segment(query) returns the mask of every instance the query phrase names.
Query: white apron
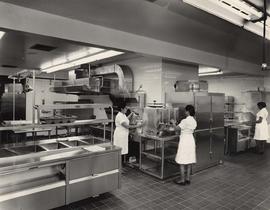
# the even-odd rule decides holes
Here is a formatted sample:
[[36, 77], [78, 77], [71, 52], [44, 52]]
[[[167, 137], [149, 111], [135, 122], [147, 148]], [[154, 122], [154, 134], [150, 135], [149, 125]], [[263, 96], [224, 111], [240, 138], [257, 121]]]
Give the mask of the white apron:
[[178, 149], [175, 160], [178, 164], [189, 164], [196, 163], [196, 149], [195, 140], [193, 134], [194, 131], [197, 126], [197, 123], [193, 116], [188, 116], [188, 117], [182, 120], [178, 126], [181, 128], [181, 133], [179, 142]]
[[128, 154], [128, 140], [129, 130], [122, 126], [121, 124], [124, 122], [126, 122], [129, 126], [129, 121], [125, 114], [124, 114], [121, 112], [120, 112], [116, 115], [115, 122], [116, 128], [114, 132], [114, 145], [118, 146], [122, 148], [121, 153], [122, 155], [127, 154]]
[[269, 136], [267, 120], [268, 114], [268, 112], [266, 108], [263, 108], [258, 112], [256, 116], [256, 120], [258, 120], [260, 116], [261, 118], [262, 116], [262, 122], [260, 123], [256, 123], [255, 127], [255, 131], [254, 138], [256, 140], [268, 140]]

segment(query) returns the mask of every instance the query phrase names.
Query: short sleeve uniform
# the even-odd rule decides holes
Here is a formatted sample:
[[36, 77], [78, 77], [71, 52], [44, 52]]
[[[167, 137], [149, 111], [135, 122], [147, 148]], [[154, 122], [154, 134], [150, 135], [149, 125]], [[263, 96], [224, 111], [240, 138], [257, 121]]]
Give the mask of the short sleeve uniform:
[[122, 148], [122, 152], [121, 150], [122, 155], [124, 154], [128, 154], [128, 140], [129, 130], [121, 125], [123, 124], [121, 123], [126, 122], [129, 126], [129, 120], [126, 115], [121, 112], [120, 112], [116, 115], [115, 122], [116, 128], [114, 132], [114, 145], [118, 146]]
[[188, 116], [188, 117], [182, 120], [178, 126], [181, 128], [180, 140], [179, 141], [178, 149], [175, 160], [178, 164], [189, 164], [196, 163], [196, 151], [195, 140], [193, 134], [197, 126], [197, 123], [193, 116]]
[[257, 140], [268, 140], [269, 136], [268, 130], [268, 126], [267, 122], [268, 112], [266, 108], [263, 108], [258, 112], [256, 116], [256, 120], [259, 120], [260, 116], [262, 118], [262, 122], [260, 123], [256, 123], [255, 130], [254, 139]]

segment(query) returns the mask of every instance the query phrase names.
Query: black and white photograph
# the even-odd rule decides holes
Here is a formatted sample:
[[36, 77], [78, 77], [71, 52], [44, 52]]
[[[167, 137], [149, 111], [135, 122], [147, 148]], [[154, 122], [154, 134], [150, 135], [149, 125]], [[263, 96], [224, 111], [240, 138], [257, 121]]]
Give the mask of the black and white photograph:
[[270, 0], [0, 0], [0, 210], [270, 210], [270, 115], [270, 35]]

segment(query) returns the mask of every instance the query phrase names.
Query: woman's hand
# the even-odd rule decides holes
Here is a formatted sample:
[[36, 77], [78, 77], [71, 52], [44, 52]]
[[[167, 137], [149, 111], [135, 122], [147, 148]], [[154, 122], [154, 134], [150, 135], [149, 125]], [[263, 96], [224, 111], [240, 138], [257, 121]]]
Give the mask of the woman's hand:
[[170, 122], [174, 128], [176, 132], [177, 131], [180, 131], [182, 129], [180, 127], [176, 125], [176, 121], [173, 119], [171, 119]]
[[258, 120], [256, 120], [256, 123], [261, 123], [263, 118], [261, 117], [260, 116]]

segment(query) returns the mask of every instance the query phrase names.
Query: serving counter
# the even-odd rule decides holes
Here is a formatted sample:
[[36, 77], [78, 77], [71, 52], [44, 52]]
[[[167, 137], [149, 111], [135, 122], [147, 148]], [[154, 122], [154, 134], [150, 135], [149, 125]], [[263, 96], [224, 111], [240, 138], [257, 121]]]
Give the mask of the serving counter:
[[27, 144], [6, 145], [0, 149], [0, 181], [0, 209], [10, 210], [14, 210], [18, 209], [22, 210], [49, 209], [61, 206], [96, 195], [114, 190], [120, 187], [120, 175], [119, 171], [121, 167], [121, 149], [108, 143], [103, 143], [92, 145], [97, 139], [82, 137], [70, 137], [72, 138], [43, 140], [39, 142], [27, 142]]

